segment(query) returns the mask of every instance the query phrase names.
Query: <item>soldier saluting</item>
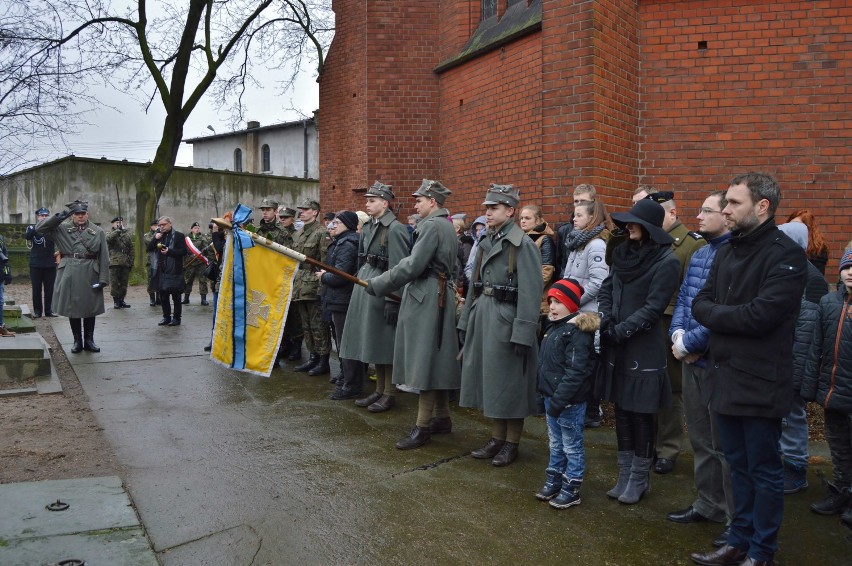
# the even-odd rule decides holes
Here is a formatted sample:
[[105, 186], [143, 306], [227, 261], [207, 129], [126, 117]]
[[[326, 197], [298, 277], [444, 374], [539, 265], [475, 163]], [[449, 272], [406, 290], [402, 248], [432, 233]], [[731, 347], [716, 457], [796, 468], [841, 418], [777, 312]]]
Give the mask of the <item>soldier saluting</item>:
[[36, 233], [53, 239], [60, 256], [53, 299], [56, 314], [68, 317], [74, 339], [71, 353], [78, 353], [84, 349], [93, 352], [101, 351], [93, 340], [96, 316], [104, 313], [103, 288], [109, 285], [109, 257], [105, 233], [100, 227], [89, 221], [88, 202], [77, 200], [66, 205], [67, 210], [46, 218], [36, 225]]
[[449, 390], [458, 389], [460, 381], [459, 365], [457, 361], [458, 347], [455, 330], [456, 294], [452, 287], [455, 280], [458, 242], [452, 223], [448, 221], [448, 212], [443, 206], [451, 191], [439, 182], [424, 179], [420, 187], [413, 195], [416, 199], [415, 209], [422, 219], [414, 232], [411, 254], [385, 273], [368, 280], [367, 292], [377, 296], [384, 296], [405, 285], [396, 329], [393, 362], [393, 382], [420, 389], [419, 404], [417, 420], [409, 435], [397, 442], [396, 448], [403, 450], [417, 448], [427, 443], [432, 433], [451, 432], [451, 423], [449, 413]]
[[[400, 304], [392, 299], [370, 296], [361, 286], [355, 286], [347, 314], [340, 351], [341, 358], [355, 359], [365, 363], [374, 363], [376, 368], [376, 388], [374, 393], [355, 402], [356, 406], [365, 407], [371, 412], [382, 412], [394, 407], [395, 391], [392, 380], [395, 334]], [[364, 281], [379, 276], [395, 266], [410, 253], [408, 229], [399, 222], [389, 206], [394, 197], [392, 186], [376, 181], [365, 194], [366, 199], [365, 210], [371, 219], [363, 226], [358, 249], [360, 267], [357, 276]], [[398, 289], [390, 292], [399, 293]]]

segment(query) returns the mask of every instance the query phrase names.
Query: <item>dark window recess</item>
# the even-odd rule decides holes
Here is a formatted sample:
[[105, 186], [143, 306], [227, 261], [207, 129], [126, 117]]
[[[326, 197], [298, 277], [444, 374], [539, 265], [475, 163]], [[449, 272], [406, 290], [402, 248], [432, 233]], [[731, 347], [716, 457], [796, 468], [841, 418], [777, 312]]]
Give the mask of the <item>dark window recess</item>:
[[242, 161], [242, 152], [239, 148], [234, 151], [234, 172], [243, 172]]
[[271, 171], [271, 165], [270, 148], [268, 144], [264, 144], [261, 149], [262, 157], [262, 171], [267, 172]]

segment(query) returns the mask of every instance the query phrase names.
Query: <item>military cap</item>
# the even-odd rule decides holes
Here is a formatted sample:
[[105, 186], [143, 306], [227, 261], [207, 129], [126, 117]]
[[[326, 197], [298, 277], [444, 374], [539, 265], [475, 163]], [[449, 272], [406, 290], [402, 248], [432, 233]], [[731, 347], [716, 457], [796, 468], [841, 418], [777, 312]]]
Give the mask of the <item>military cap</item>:
[[38, 216], [39, 215], [48, 215], [50, 214], [49, 209], [46, 208], [46, 207], [42, 207], [38, 209], [35, 214]]
[[283, 207], [279, 208], [278, 213], [279, 217], [295, 217], [296, 213], [295, 209], [287, 207]]
[[334, 220], [336, 216], [334, 212], [328, 212], [324, 214], [323, 219], [326, 221], [330, 221]]
[[489, 187], [483, 205], [492, 205], [503, 204], [510, 207], [516, 207], [520, 199], [518, 190], [512, 185], [500, 185], [492, 183]]
[[67, 203], [66, 206], [71, 214], [72, 213], [87, 212], [88, 206], [88, 202], [77, 199], [71, 203]]
[[421, 196], [434, 199], [442, 207], [446, 199], [453, 192], [438, 181], [424, 179], [418, 190], [411, 195], [414, 196]]
[[150, 225], [158, 225], [159, 222], [158, 219], [154, 218], [150, 223]]
[[396, 197], [392, 191], [393, 186], [384, 184], [379, 181], [375, 181], [365, 194], [365, 197], [377, 197], [389, 201]]
[[258, 208], [273, 208], [277, 210], [279, 206], [279, 202], [271, 197], [267, 197], [262, 200]]
[[644, 199], [650, 200], [658, 203], [659, 204], [670, 201], [674, 199], [674, 191], [657, 191], [659, 192], [652, 193], [645, 196]]
[[320, 210], [320, 203], [316, 200], [312, 198], [307, 198], [299, 205], [297, 205], [297, 208], [302, 209], [309, 209]]
[[197, 222], [193, 222], [191, 226], [191, 229], [195, 227], [200, 227], [200, 224]]
[[111, 221], [111, 223], [119, 222], [123, 222], [123, 218], [119, 216], [115, 216]]

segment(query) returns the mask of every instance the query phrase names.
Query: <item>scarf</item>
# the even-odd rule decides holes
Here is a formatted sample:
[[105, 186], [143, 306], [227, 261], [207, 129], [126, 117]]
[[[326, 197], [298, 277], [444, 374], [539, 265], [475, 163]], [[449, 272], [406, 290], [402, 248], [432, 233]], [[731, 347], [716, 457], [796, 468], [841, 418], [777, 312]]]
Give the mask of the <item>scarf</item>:
[[601, 224], [590, 230], [583, 230], [573, 229], [568, 235], [565, 240], [565, 245], [569, 252], [583, 247], [590, 241], [596, 237], [606, 228], [605, 224]]
[[649, 266], [656, 262], [671, 246], [663, 244], [658, 244], [650, 240], [641, 245], [629, 240], [616, 246], [613, 252], [612, 270], [622, 281], [629, 282], [646, 272]]

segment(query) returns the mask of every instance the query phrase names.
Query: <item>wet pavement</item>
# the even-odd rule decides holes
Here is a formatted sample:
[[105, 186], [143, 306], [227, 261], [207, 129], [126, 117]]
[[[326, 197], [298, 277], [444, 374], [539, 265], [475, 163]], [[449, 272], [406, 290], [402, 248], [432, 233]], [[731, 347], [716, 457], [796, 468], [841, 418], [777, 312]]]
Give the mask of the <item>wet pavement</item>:
[[[689, 564], [688, 552], [706, 549], [723, 526], [709, 523], [680, 525], [665, 521], [665, 513], [688, 506], [693, 501], [691, 454], [683, 453], [672, 475], [652, 475], [652, 492], [638, 505], [624, 506], [604, 496], [615, 480], [615, 441], [612, 429], [587, 430], [587, 477], [582, 489], [582, 505], [558, 512], [533, 498], [547, 462], [547, 437], [542, 419], [528, 418], [518, 462], [505, 469], [466, 455], [489, 438], [490, 422], [471, 411], [453, 408], [453, 434], [436, 436], [424, 449], [403, 452], [392, 446], [414, 424], [417, 396], [400, 392], [395, 410], [374, 415], [348, 401], [330, 401], [328, 376], [314, 377], [276, 369], [268, 379], [234, 372], [212, 363], [201, 349], [208, 342], [211, 307], [185, 306], [181, 327], [158, 327], [159, 309], [135, 304], [132, 309], [112, 310], [98, 318], [95, 338], [102, 353], [68, 354], [97, 418], [117, 453], [124, 481], [158, 557], [163, 565], [334, 564], [520, 564]], [[849, 530], [841, 526], [837, 517], [817, 517], [806, 506], [824, 494], [816, 472], [830, 470], [827, 465], [811, 467], [809, 491], [787, 497], [778, 562], [785, 564], [842, 564], [852, 552]], [[69, 350], [72, 337], [65, 318], [51, 321], [62, 346]]]

